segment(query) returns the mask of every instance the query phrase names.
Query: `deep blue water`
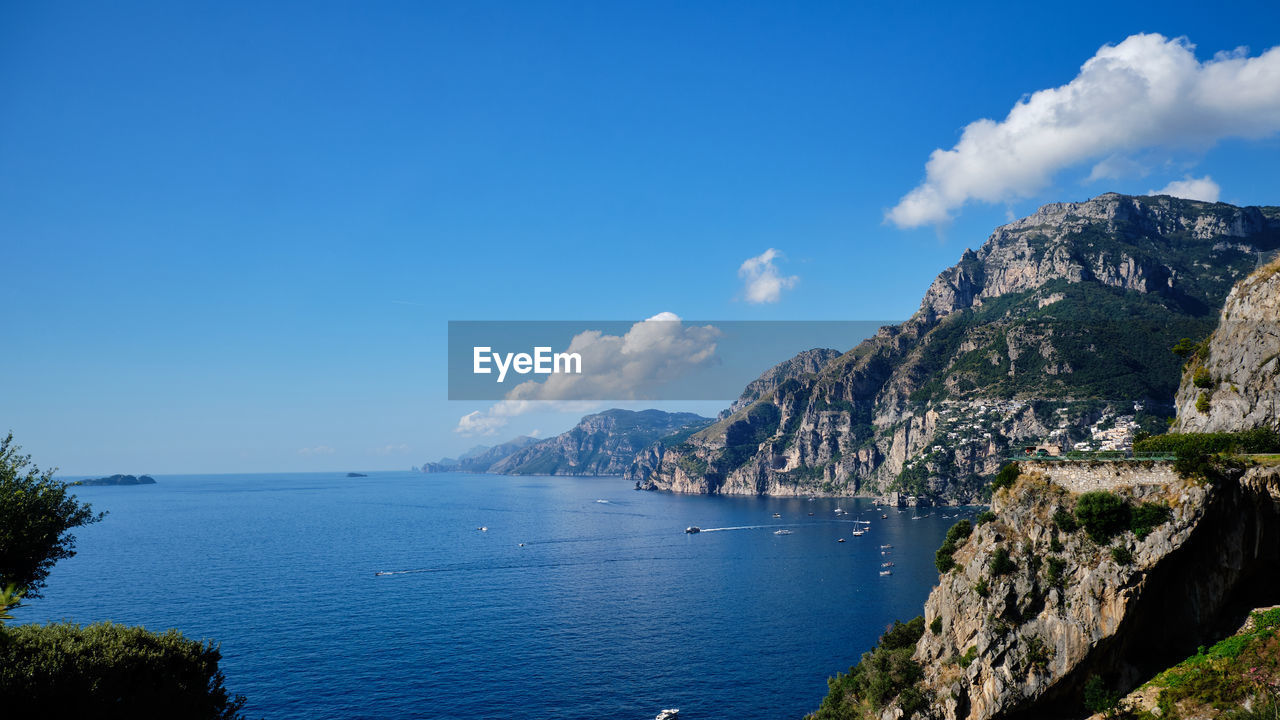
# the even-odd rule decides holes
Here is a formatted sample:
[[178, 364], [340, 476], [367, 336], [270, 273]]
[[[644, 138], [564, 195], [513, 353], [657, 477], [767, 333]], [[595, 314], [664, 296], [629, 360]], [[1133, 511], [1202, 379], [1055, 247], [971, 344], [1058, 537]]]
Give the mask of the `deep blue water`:
[[[17, 610], [17, 622], [69, 619], [84, 623], [106, 619], [220, 640], [228, 688], [249, 698], [248, 715], [257, 718], [651, 718], [663, 707], [681, 707], [683, 718], [797, 718], [816, 707], [826, 691], [826, 677], [854, 663], [892, 619], [916, 616], [936, 577], [932, 555], [956, 515], [971, 510], [933, 509], [930, 517], [913, 520], [911, 509], [881, 520], [868, 501], [700, 497], [637, 492], [618, 478], [521, 478], [449, 474], [373, 473], [365, 479], [329, 474], [158, 476], [155, 486], [77, 488], [79, 497], [110, 513], [104, 522], [78, 530], [78, 555], [55, 566], [44, 597]], [[859, 511], [874, 524], [863, 538], [849, 535]], [[883, 560], [895, 561], [892, 577], [878, 575]], [[713, 531], [687, 536], [683, 528], [695, 524]], [[853, 516], [832, 513], [840, 505]]]

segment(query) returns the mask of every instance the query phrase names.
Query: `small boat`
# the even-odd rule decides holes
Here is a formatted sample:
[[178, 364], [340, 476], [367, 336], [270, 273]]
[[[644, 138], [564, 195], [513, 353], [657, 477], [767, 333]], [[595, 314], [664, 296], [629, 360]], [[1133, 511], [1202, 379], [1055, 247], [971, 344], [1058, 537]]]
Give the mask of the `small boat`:
[[852, 531], [852, 535], [855, 537], [859, 537], [863, 536], [867, 531], [860, 528]]
[[380, 571], [375, 573], [376, 576], [388, 576], [393, 574], [392, 572]]
[[775, 512], [772, 516], [774, 518], [781, 518], [781, 517], [780, 513]]
[[808, 516], [814, 516], [815, 514], [814, 512], [810, 512], [809, 511]]
[[525, 543], [519, 543], [518, 546], [521, 547], [525, 547]]
[[782, 529], [774, 532], [775, 535], [788, 535], [792, 534], [792, 531], [784, 529]]
[[701, 532], [701, 528], [697, 526], [688, 526], [685, 532], [688, 534], [692, 534]]
[[892, 575], [892, 571], [890, 570], [883, 570], [879, 572], [880, 576], [887, 576]]
[[887, 514], [881, 514], [881, 519], [887, 519]]
[[671, 709], [663, 709], [655, 718], [655, 720], [678, 720], [680, 710], [676, 707]]
[[889, 549], [893, 548], [893, 544], [883, 544], [879, 547], [882, 549]]
[[842, 543], [846, 542], [846, 539], [842, 537], [840, 538], [838, 538], [837, 541], [838, 543]]
[[481, 526], [477, 529], [482, 532], [487, 532], [487, 526]]
[[838, 515], [846, 513], [845, 512], [842, 508], [838, 507], [834, 509], [834, 513]]
[[895, 563], [891, 561], [881, 563], [881, 567], [884, 568], [893, 567]]

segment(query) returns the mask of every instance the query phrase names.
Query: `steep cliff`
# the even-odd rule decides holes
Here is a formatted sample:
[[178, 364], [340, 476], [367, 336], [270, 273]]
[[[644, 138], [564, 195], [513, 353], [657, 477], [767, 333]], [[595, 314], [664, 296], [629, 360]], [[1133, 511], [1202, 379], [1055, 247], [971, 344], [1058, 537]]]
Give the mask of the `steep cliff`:
[[1207, 335], [1232, 285], [1256, 267], [1260, 254], [1280, 247], [1280, 208], [1244, 208], [1170, 198], [1106, 194], [1085, 202], [1046, 205], [1033, 215], [997, 229], [978, 251], [969, 250], [930, 285], [916, 314], [901, 325], [882, 328], [877, 335], [811, 373], [785, 378], [685, 441], [646, 449], [628, 475], [639, 488], [702, 493], [798, 495], [871, 495], [893, 490], [949, 501], [974, 500], [1011, 445], [1050, 437], [1060, 445], [1087, 444], [1108, 427], [1159, 430], [1172, 414], [1181, 361], [1168, 350], [1181, 338]]
[[[1082, 717], [1084, 685], [1096, 676], [1109, 688], [1128, 689], [1214, 640], [1251, 608], [1280, 601], [1280, 472], [1259, 470], [1217, 485], [1187, 480], [1166, 484], [1133, 484], [1119, 493], [1135, 508], [1147, 502], [1171, 508], [1171, 519], [1141, 538], [1128, 529], [1102, 544], [1080, 530], [1066, 532], [1052, 520], [1055, 510], [1079, 505], [1082, 498], [1033, 474], [992, 499], [996, 520], [978, 528], [956, 555], [959, 571], [945, 574], [925, 605], [925, 620], [941, 619], [941, 632], [923, 634], [914, 655], [924, 668], [926, 694], [936, 700], [935, 716], [954, 719]], [[1012, 569], [1000, 574], [993, 573], [994, 558], [1001, 549], [1008, 551]], [[986, 581], [988, 589], [985, 597], [973, 588]]]
[[677, 434], [686, 435], [711, 423], [711, 419], [691, 413], [671, 413], [655, 410], [635, 411], [613, 409], [586, 416], [573, 428], [562, 434], [521, 448], [488, 467], [487, 472], [514, 475], [623, 475], [632, 464], [638, 452], [660, 439]]
[[1280, 429], [1280, 259], [1276, 259], [1240, 282], [1227, 297], [1218, 325], [1206, 344], [1191, 356], [1177, 395], [1178, 428], [1185, 432], [1213, 432], [1266, 426]]

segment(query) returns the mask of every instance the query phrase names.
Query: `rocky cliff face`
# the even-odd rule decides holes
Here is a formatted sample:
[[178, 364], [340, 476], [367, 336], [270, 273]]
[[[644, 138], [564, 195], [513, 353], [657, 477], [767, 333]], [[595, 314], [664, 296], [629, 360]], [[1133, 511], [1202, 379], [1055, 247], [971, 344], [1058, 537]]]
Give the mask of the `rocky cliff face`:
[[1000, 228], [976, 251], [966, 251], [958, 264], [941, 273], [928, 289], [917, 313], [903, 324], [890, 327], [812, 373], [795, 373], [749, 394], [715, 424], [679, 443], [669, 443], [643, 451], [628, 475], [640, 488], [700, 493], [870, 495], [892, 490], [948, 501], [972, 501], [1012, 446], [1048, 438], [1064, 446], [1089, 440], [1089, 425], [1122, 417], [1145, 429], [1160, 429], [1172, 412], [1181, 362], [1168, 350], [1179, 338], [1206, 336], [1233, 283], [1255, 268], [1259, 254], [1280, 247], [1280, 208], [1243, 208], [1162, 197], [1131, 197], [1108, 193], [1086, 202], [1047, 205], [1031, 216]]
[[634, 411], [614, 409], [584, 417], [573, 429], [559, 435], [521, 448], [488, 467], [487, 472], [516, 475], [624, 475], [641, 450], [661, 439], [673, 435], [686, 435], [709, 424], [713, 420], [691, 413], [671, 413], [655, 410]]
[[1280, 429], [1280, 258], [1261, 268], [1236, 286], [1227, 298], [1217, 327], [1204, 348], [1191, 358], [1177, 395], [1178, 427], [1185, 432], [1211, 432], [1267, 426]]
[[[1128, 531], [1101, 545], [1079, 529], [1069, 533], [1053, 523], [1054, 511], [1077, 504], [1079, 497], [1033, 473], [1025, 476], [1011, 489], [997, 492], [992, 502], [996, 521], [980, 526], [955, 554], [958, 569], [943, 576], [925, 606], [925, 622], [940, 621], [939, 633], [925, 632], [913, 656], [924, 667], [923, 694], [932, 701], [926, 717], [958, 719], [1084, 717], [1081, 695], [1089, 677], [1101, 677], [1108, 687], [1125, 690], [1196, 651], [1197, 646], [1220, 638], [1225, 628], [1237, 626], [1246, 610], [1280, 598], [1280, 470], [1259, 468], [1216, 485], [1193, 481], [1128, 485], [1119, 492], [1133, 503], [1161, 503], [1171, 508], [1172, 516], [1143, 539]], [[1007, 551], [1012, 567], [1001, 573], [994, 572], [994, 557]]]
[[490, 467], [522, 448], [537, 442], [535, 437], [521, 436], [496, 446], [480, 446], [472, 449], [457, 459], [445, 458], [438, 462], [425, 462], [421, 469], [423, 473], [446, 472], [476, 472], [481, 473], [489, 471]]

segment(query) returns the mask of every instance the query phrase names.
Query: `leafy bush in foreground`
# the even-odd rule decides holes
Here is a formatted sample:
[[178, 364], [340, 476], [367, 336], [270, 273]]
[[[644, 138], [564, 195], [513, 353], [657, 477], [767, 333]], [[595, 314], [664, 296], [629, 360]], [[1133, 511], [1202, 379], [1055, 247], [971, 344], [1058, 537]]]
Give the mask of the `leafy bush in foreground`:
[[907, 717], [927, 705], [926, 697], [914, 686], [923, 678], [923, 668], [911, 658], [917, 642], [924, 633], [925, 625], [923, 617], [919, 616], [906, 623], [896, 622], [881, 638], [877, 646], [863, 655], [860, 662], [851, 668], [848, 674], [840, 674], [828, 680], [829, 692], [819, 708], [811, 717], [815, 720], [847, 720], [863, 717], [862, 709], [880, 710], [897, 697]]
[[224, 676], [217, 666], [221, 656], [216, 645], [187, 639], [174, 629], [162, 634], [105, 622], [82, 627], [69, 623], [16, 626], [0, 630], [0, 707], [16, 716], [107, 718], [174, 717], [215, 720], [238, 720], [245, 698], [230, 696], [224, 686]]

